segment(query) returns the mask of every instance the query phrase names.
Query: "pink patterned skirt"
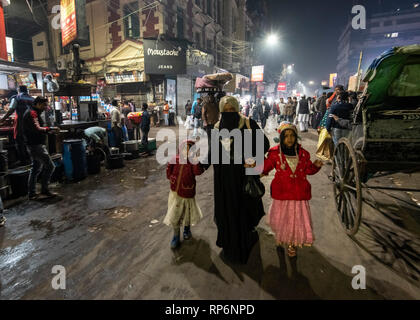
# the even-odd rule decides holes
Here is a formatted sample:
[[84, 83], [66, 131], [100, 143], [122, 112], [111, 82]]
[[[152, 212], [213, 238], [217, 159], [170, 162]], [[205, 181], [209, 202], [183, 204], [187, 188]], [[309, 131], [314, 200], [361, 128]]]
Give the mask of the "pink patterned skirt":
[[314, 239], [312, 228], [311, 212], [310, 210], [309, 201], [283, 200], [273, 200], [268, 217], [268, 223], [275, 234], [276, 241], [278, 245], [292, 245], [298, 247], [313, 245]]

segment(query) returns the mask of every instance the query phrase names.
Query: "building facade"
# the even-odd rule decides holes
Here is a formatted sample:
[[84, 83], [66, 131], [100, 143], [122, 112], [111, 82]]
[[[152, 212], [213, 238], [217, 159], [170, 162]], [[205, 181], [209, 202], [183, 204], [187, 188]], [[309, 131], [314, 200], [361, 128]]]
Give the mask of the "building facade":
[[[363, 52], [362, 71], [365, 72], [373, 60], [386, 50], [396, 46], [402, 46], [420, 43], [420, 4], [410, 3], [403, 7], [401, 2], [395, 3], [392, 7], [389, 2], [385, 7], [377, 6], [375, 11], [367, 11], [369, 13], [365, 30], [354, 30], [349, 22], [339, 38], [337, 71], [338, 75], [338, 83], [345, 85], [348, 84], [349, 78], [357, 73], [358, 66], [360, 58], [360, 53]], [[380, 12], [381, 8], [389, 11]]]
[[[104, 80], [108, 82], [104, 90], [106, 97], [119, 96], [136, 99], [137, 103], [154, 101], [159, 102], [166, 98], [169, 79], [171, 84], [176, 80], [176, 104], [180, 115], [187, 100], [193, 98], [195, 79], [207, 73], [223, 70], [231, 72], [239, 72], [245, 70], [246, 62], [250, 55], [244, 47], [250, 24], [246, 10], [246, 0], [166, 0], [156, 1], [134, 0], [84, 0], [87, 27], [89, 32], [89, 40], [80, 46], [80, 57], [83, 62], [83, 79], [93, 84]], [[144, 62], [143, 39], [163, 37], [187, 45], [187, 73], [174, 76], [156, 76], [144, 74]], [[48, 7], [50, 26], [50, 33], [42, 32], [33, 37], [34, 65], [44, 66], [52, 61], [57, 65], [57, 69], [67, 78], [71, 78], [73, 55], [67, 48], [62, 48], [61, 37], [61, 29], [57, 27], [57, 6], [60, 0], [48, 0]], [[135, 79], [130, 75], [135, 73]]]

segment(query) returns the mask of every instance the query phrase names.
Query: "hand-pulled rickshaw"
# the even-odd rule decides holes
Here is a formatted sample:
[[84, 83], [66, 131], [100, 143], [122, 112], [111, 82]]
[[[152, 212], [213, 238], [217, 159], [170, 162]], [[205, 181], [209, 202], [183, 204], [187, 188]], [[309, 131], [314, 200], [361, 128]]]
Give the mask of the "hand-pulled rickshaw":
[[396, 47], [386, 52], [376, 59], [369, 68], [363, 81], [367, 84], [353, 115], [352, 130], [349, 138], [342, 138], [334, 150], [333, 169], [334, 195], [338, 214], [341, 222], [347, 234], [353, 236], [358, 232], [362, 216], [363, 193], [369, 190], [383, 190], [420, 192], [418, 189], [399, 187], [374, 186], [367, 183], [374, 177], [389, 175], [397, 173], [411, 173], [420, 172], [420, 45], [414, 45], [403, 47]]

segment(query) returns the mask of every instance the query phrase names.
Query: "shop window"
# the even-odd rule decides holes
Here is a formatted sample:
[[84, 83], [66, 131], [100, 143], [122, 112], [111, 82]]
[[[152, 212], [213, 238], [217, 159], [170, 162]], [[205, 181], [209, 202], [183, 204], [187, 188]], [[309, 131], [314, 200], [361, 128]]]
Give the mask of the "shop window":
[[212, 17], [213, 15], [212, 4], [212, 0], [207, 0], [207, 14]]
[[197, 47], [200, 48], [201, 48], [201, 34], [198, 32], [196, 32], [195, 35], [195, 42]]
[[81, 47], [89, 47], [90, 45], [90, 28], [89, 26], [85, 27], [87, 28], [87, 40], [82, 43], [81, 42]]
[[128, 39], [136, 39], [140, 38], [140, 28], [139, 9], [139, 5], [137, 1], [124, 5], [123, 10], [124, 20], [125, 34], [125, 38]]

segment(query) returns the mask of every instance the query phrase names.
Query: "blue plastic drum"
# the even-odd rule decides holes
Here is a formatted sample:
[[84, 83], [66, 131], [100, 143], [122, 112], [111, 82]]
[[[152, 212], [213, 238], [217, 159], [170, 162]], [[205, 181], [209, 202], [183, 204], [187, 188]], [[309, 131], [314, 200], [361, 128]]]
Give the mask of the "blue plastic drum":
[[64, 140], [63, 143], [63, 159], [64, 167], [66, 178], [70, 181], [79, 181], [85, 179], [88, 175], [87, 165], [86, 148], [86, 142], [83, 140]]

